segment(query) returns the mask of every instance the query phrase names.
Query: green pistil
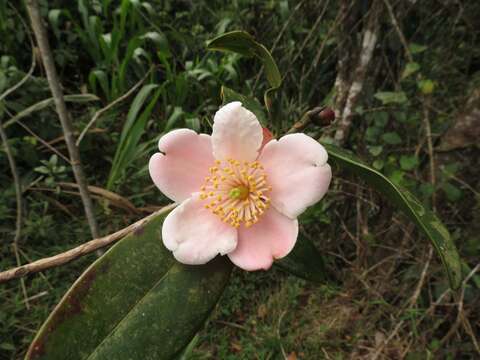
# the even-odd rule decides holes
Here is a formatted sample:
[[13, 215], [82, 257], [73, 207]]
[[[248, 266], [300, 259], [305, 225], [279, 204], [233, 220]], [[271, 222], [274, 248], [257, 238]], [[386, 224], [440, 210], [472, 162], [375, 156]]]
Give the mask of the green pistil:
[[232, 199], [238, 199], [243, 200], [247, 198], [249, 193], [249, 189], [243, 186], [239, 186], [239, 187], [232, 188], [229, 193], [229, 197]]

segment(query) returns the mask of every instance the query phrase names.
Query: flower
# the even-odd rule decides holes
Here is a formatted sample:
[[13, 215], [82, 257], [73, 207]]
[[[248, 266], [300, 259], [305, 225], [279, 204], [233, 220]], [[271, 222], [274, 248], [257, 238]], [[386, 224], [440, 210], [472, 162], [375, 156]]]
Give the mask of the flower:
[[243, 107], [240, 102], [231, 102], [220, 108], [215, 115], [212, 135], [199, 134], [189, 129], [174, 130], [161, 137], [158, 144], [160, 152], [153, 155], [149, 163], [149, 172], [156, 186], [169, 198], [180, 204], [165, 219], [162, 230], [163, 242], [178, 261], [187, 264], [204, 264], [219, 254], [228, 256], [234, 264], [248, 271], [270, 268], [274, 260], [286, 256], [294, 247], [298, 234], [298, 222], [296, 218], [308, 207], [320, 200], [326, 193], [331, 180], [331, 167], [327, 164], [328, 156], [326, 150], [318, 142], [304, 134], [289, 134], [277, 140], [273, 139], [262, 146], [264, 135], [261, 125], [253, 113]]

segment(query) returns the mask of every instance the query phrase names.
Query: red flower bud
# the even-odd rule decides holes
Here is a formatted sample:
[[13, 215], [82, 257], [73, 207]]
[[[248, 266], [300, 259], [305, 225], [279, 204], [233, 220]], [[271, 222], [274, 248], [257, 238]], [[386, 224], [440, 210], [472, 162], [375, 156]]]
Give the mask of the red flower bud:
[[319, 125], [326, 126], [330, 125], [335, 119], [335, 113], [332, 108], [328, 107], [326, 107], [318, 114], [319, 124]]

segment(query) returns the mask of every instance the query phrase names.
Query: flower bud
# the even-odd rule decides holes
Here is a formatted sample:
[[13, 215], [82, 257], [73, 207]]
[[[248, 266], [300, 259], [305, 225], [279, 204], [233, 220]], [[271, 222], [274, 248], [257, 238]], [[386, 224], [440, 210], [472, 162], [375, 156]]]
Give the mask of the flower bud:
[[335, 119], [335, 113], [332, 108], [328, 107], [326, 107], [319, 113], [318, 117], [321, 125], [326, 126], [330, 125]]

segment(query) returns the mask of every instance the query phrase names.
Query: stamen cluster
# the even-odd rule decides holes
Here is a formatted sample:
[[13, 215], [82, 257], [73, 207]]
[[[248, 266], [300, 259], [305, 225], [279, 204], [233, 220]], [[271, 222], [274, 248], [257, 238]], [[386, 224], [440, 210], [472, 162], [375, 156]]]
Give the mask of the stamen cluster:
[[270, 198], [266, 195], [271, 189], [267, 182], [267, 176], [262, 165], [258, 161], [250, 162], [242, 162], [232, 159], [225, 160], [216, 160], [215, 165], [209, 168], [210, 175], [205, 178], [205, 183], [201, 188], [200, 199], [209, 201], [205, 204], [205, 208], [209, 209], [226, 223], [237, 228], [243, 223], [247, 228], [256, 223], [270, 205]]

